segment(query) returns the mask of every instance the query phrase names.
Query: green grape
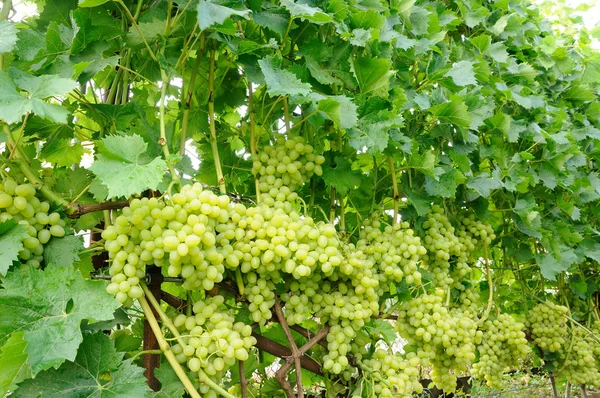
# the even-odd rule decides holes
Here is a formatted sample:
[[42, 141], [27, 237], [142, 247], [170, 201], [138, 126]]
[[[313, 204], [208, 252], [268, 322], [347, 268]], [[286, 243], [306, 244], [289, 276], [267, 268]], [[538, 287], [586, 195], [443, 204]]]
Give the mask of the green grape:
[[596, 388], [600, 387], [600, 371], [595, 354], [599, 351], [597, 347], [598, 344], [597, 337], [590, 336], [587, 331], [575, 324], [574, 327], [570, 330], [571, 334], [569, 344], [564, 350], [560, 352], [560, 358], [555, 364], [559, 376], [563, 376], [574, 385], [585, 385], [591, 388]]
[[560, 351], [566, 342], [567, 330], [566, 320], [565, 316], [570, 312], [567, 307], [558, 305], [551, 302], [547, 301], [537, 305], [527, 313], [527, 325], [531, 332], [532, 337], [535, 344], [544, 351], [553, 352]]
[[482, 327], [483, 331], [481, 343], [478, 347], [479, 355], [479, 361], [473, 365], [472, 370], [473, 377], [485, 380], [490, 387], [498, 387], [507, 368], [519, 366], [521, 361], [531, 352], [527, 342], [524, 331], [524, 325], [518, 322], [511, 316], [507, 314], [500, 314], [495, 320], [487, 319]]
[[411, 364], [411, 361], [389, 351], [380, 348], [376, 350], [372, 358], [360, 362], [359, 365], [365, 373], [369, 375], [373, 380], [373, 396], [378, 398], [399, 397], [411, 396], [422, 393], [423, 387], [419, 381], [420, 371], [418, 367]]

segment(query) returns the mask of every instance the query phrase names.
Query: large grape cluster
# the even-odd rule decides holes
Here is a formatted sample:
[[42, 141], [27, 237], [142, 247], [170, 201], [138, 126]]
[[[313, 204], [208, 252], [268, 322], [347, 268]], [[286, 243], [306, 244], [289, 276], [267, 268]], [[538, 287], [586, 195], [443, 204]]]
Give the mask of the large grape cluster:
[[187, 316], [183, 314], [178, 315], [173, 321], [181, 335], [181, 342], [172, 346], [172, 351], [180, 363], [187, 363], [188, 368], [195, 373], [201, 370], [207, 375], [219, 381], [227, 371], [237, 360], [244, 361], [248, 359], [250, 348], [256, 344], [256, 339], [251, 334], [253, 328], [240, 322], [235, 323], [233, 318], [229, 313], [218, 310], [225, 300], [222, 296], [218, 295], [195, 303], [193, 307], [193, 315]]
[[298, 198], [296, 188], [304, 184], [313, 174], [322, 175], [322, 170], [321, 166], [325, 159], [322, 155], [315, 155], [313, 147], [305, 141], [303, 137], [297, 136], [286, 137], [282, 135], [276, 139], [274, 145], [264, 147], [262, 151], [252, 158], [253, 162], [252, 173], [258, 177], [259, 182], [258, 186], [261, 194], [261, 201], [270, 206], [280, 207], [285, 202], [292, 202]]
[[511, 316], [507, 314], [500, 314], [495, 320], [487, 319], [482, 326], [483, 331], [482, 342], [478, 348], [480, 356], [478, 362], [473, 365], [472, 370], [473, 377], [485, 380], [490, 387], [497, 387], [502, 380], [502, 376], [506, 368], [518, 366], [520, 361], [524, 359], [530, 351], [524, 331], [524, 325], [518, 322]]
[[15, 180], [7, 179], [0, 184], [0, 222], [4, 222], [10, 219], [14, 220], [25, 227], [29, 236], [23, 240], [23, 248], [18, 254], [20, 260], [28, 266], [38, 269], [43, 261], [44, 245], [53, 237], [61, 237], [65, 235], [65, 223], [57, 212], [49, 213], [50, 206], [48, 202], [39, 200], [36, 196], [36, 190], [32, 184], [18, 184]]
[[425, 294], [403, 304], [400, 310], [397, 325], [400, 336], [406, 339], [409, 344], [413, 344], [417, 347], [419, 362], [422, 366], [432, 366], [432, 380], [437, 387], [449, 392], [455, 391], [456, 385], [456, 371], [464, 371], [475, 358], [476, 343], [481, 340], [481, 332], [478, 332], [476, 323], [468, 313], [463, 313], [457, 310], [449, 311], [443, 304], [444, 290], [438, 289], [435, 294]]
[[411, 396], [415, 393], [419, 394], [424, 390], [419, 380], [419, 367], [411, 365], [411, 361], [409, 361], [396, 354], [380, 348], [376, 350], [372, 358], [363, 361], [363, 369], [368, 370], [372, 378], [373, 384], [372, 389], [375, 397], [382, 398]]
[[247, 282], [245, 287], [246, 291], [246, 296], [249, 302], [249, 309], [253, 321], [263, 325], [272, 317], [271, 309], [275, 302], [275, 286], [271, 280], [267, 280], [260, 278], [254, 273], [247, 274]]
[[425, 248], [421, 243], [420, 239], [409, 226], [407, 222], [385, 227], [382, 232], [380, 220], [366, 221], [355, 248], [365, 254], [367, 261], [371, 262], [375, 268], [375, 273], [382, 289], [388, 290], [390, 282], [400, 282], [404, 279], [409, 284], [421, 284], [421, 274], [417, 269], [422, 256], [426, 254]]
[[105, 240], [105, 247], [109, 254], [110, 264], [109, 273], [113, 276], [112, 283], [108, 285], [107, 291], [116, 295], [117, 300], [123, 303], [129, 298], [137, 298], [144, 295], [138, 283], [145, 275], [146, 264], [154, 264], [166, 267], [168, 275], [174, 277], [181, 276], [185, 280], [183, 285], [187, 290], [201, 288], [208, 290], [223, 279], [224, 263], [233, 267], [237, 266], [217, 242], [217, 234], [222, 240], [228, 236], [227, 232], [219, 233], [217, 229], [218, 225], [226, 225], [230, 218], [230, 198], [225, 195], [219, 196], [197, 184], [182, 187], [181, 192], [173, 195], [171, 205], [158, 198], [145, 198], [132, 200], [129, 207], [124, 208], [112, 226], [108, 226], [103, 232], [102, 236]]
[[567, 325], [565, 321], [565, 315], [568, 315], [569, 311], [567, 307], [547, 301], [537, 305], [528, 312], [527, 319], [527, 325], [531, 332], [532, 337], [535, 344], [544, 351], [553, 352], [561, 350], [566, 342], [567, 332]]

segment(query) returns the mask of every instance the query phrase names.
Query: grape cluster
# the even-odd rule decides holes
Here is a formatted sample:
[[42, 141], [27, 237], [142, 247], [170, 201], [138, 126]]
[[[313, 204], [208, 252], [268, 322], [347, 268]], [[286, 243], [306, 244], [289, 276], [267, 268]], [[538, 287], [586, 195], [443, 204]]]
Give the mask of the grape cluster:
[[475, 358], [476, 344], [481, 340], [481, 332], [477, 331], [477, 325], [470, 314], [456, 310], [450, 311], [443, 305], [444, 291], [438, 288], [434, 294], [425, 294], [403, 304], [400, 309], [397, 326], [400, 335], [411, 344], [417, 347], [418, 361], [422, 366], [432, 367], [432, 380], [437, 387], [447, 392], [455, 391], [457, 381], [455, 371], [465, 371]]
[[374, 396], [383, 398], [405, 396], [411, 396], [415, 393], [419, 394], [424, 390], [419, 380], [419, 371], [418, 367], [400, 356], [380, 348], [375, 351], [373, 358], [365, 360], [361, 364], [363, 369], [373, 378], [373, 388]]
[[248, 308], [251, 313], [251, 317], [253, 321], [263, 325], [272, 317], [271, 309], [275, 302], [275, 294], [274, 292], [275, 286], [272, 281], [260, 278], [254, 273], [247, 274], [247, 282], [245, 286], [246, 292], [246, 297], [249, 302]]
[[181, 343], [173, 344], [172, 351], [180, 363], [187, 363], [188, 368], [194, 373], [202, 371], [216, 380], [220, 380], [226, 372], [237, 360], [244, 361], [248, 359], [250, 348], [256, 344], [256, 339], [251, 335], [252, 327], [239, 322], [234, 324], [234, 318], [227, 313], [219, 310], [224, 301], [223, 296], [217, 295], [195, 303], [193, 307], [193, 315], [189, 316], [182, 314], [178, 315], [172, 322], [181, 334]]
[[391, 282], [400, 282], [404, 279], [409, 284], [421, 284], [421, 274], [417, 269], [422, 256], [426, 254], [426, 250], [419, 237], [415, 235], [413, 230], [409, 228], [409, 224], [405, 222], [391, 226], [387, 226], [381, 231], [381, 222], [377, 219], [365, 222], [364, 227], [361, 231], [355, 250], [360, 250], [373, 265], [382, 290], [387, 290]]
[[39, 200], [36, 196], [36, 190], [32, 184], [18, 184], [15, 180], [7, 179], [0, 184], [0, 222], [4, 222], [10, 219], [14, 220], [25, 227], [29, 236], [23, 240], [23, 248], [18, 254], [19, 258], [28, 267], [39, 268], [43, 260], [44, 245], [53, 237], [63, 237], [65, 233], [65, 223], [57, 212], [49, 213], [50, 206], [48, 202]]
[[105, 241], [105, 247], [109, 254], [110, 264], [109, 272], [112, 277], [112, 283], [108, 285], [107, 291], [116, 295], [117, 300], [124, 303], [130, 298], [138, 298], [143, 294], [139, 285], [140, 278], [144, 278], [146, 265], [153, 263], [167, 268], [167, 275], [174, 277], [181, 276], [184, 280], [183, 286], [188, 290], [200, 288], [208, 290], [223, 279], [224, 265], [237, 266], [217, 242], [217, 234], [221, 240], [232, 234], [226, 232], [220, 233], [216, 229], [230, 220], [230, 198], [225, 195], [219, 196], [197, 184], [182, 187], [181, 192], [173, 195], [171, 204], [167, 204], [163, 199], [153, 198], [134, 199], [116, 219], [114, 225], [107, 227], [103, 232], [102, 236]]
[[568, 308], [548, 301], [537, 305], [527, 313], [527, 324], [533, 338], [534, 343], [544, 351], [553, 352], [560, 351], [566, 342], [567, 330], [567, 326], [565, 321], [565, 317], [569, 312]]
[[518, 322], [511, 316], [507, 314], [500, 314], [495, 320], [487, 319], [482, 326], [483, 332], [482, 342], [478, 349], [480, 356], [479, 361], [473, 365], [472, 370], [473, 377], [486, 380], [487, 384], [491, 387], [497, 387], [502, 380], [502, 376], [506, 368], [516, 366], [531, 352], [527, 342], [524, 331], [524, 325]]
[[561, 352], [561, 358], [556, 365], [559, 370], [558, 374], [565, 377], [573, 384], [581, 384], [593, 388], [600, 386], [600, 372], [597, 366], [596, 359], [594, 355], [594, 339], [585, 331], [579, 327], [575, 327], [571, 332], [571, 341], [568, 348]]
[[283, 203], [295, 201], [299, 196], [294, 192], [296, 188], [304, 184], [314, 174], [320, 176], [322, 172], [322, 165], [325, 159], [322, 155], [315, 155], [313, 147], [305, 142], [304, 137], [296, 136], [286, 137], [282, 135], [276, 139], [274, 145], [263, 148], [261, 152], [252, 157], [253, 164], [252, 171], [254, 175], [258, 177], [261, 202], [271, 206], [280, 207]]

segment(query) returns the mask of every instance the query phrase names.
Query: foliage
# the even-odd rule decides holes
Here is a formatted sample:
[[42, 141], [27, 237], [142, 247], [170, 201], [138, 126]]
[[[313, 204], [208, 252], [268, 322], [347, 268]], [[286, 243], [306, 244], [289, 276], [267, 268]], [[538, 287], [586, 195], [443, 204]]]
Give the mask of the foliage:
[[[3, 0], [0, 16], [0, 120], [2, 127], [0, 218], [0, 395], [53, 397], [59, 395], [152, 396], [143, 379], [141, 360], [142, 322], [132, 322], [143, 312], [160, 341], [172, 346], [156, 374], [164, 388], [156, 396], [207, 395], [242, 395], [242, 388], [258, 396], [290, 395], [296, 382], [299, 396], [326, 390], [327, 396], [390, 396], [418, 391], [415, 368], [425, 365], [437, 385], [453, 390], [457, 373], [478, 362], [478, 376], [499, 384], [505, 370], [543, 364], [546, 370], [571, 380], [571, 344], [599, 351], [600, 177], [596, 166], [600, 156], [600, 55], [594, 48], [600, 31], [581, 27], [581, 18], [560, 2], [530, 4], [527, 0], [379, 1], [309, 0], [259, 1], [37, 0], [38, 15], [16, 23], [9, 9], [12, 1]], [[563, 321], [567, 335], [559, 353], [544, 351], [524, 329], [530, 309], [545, 301]], [[275, 344], [300, 347], [323, 329], [323, 340], [306, 348], [304, 371], [279, 384], [264, 370], [284, 354]], [[154, 302], [145, 285], [146, 272], [176, 278], [161, 288], [194, 307], [185, 314]], [[391, 351], [400, 333], [411, 342], [401, 353]], [[80, 232], [104, 233], [84, 249]], [[481, 352], [494, 352], [506, 367], [481, 359]], [[96, 275], [112, 280], [108, 283], [88, 279], [92, 254]], [[250, 385], [241, 387], [239, 361], [245, 364]], [[469, 330], [463, 337], [450, 337], [456, 324]], [[591, 369], [585, 383], [600, 385]], [[426, 312], [410, 310], [410, 303], [421, 303]], [[501, 343], [482, 345], [481, 334]], [[160, 315], [161, 329], [150, 308]], [[399, 319], [394, 327], [386, 318]]]

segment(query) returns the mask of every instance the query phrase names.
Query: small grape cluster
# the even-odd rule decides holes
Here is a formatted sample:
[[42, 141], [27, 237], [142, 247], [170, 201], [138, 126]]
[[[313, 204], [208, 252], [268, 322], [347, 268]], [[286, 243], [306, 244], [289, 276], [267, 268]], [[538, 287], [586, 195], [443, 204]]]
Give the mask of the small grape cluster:
[[451, 311], [443, 305], [444, 291], [438, 288], [434, 294], [425, 294], [404, 303], [400, 308], [397, 326], [400, 335], [411, 344], [417, 347], [419, 362], [422, 366], [432, 366], [432, 380], [437, 387], [447, 392], [455, 391], [457, 381], [455, 372], [467, 369], [469, 365], [476, 357], [475, 353], [476, 345], [481, 339], [482, 333], [477, 330], [477, 325], [470, 314], [455, 310]]
[[306, 143], [303, 137], [297, 136], [286, 137], [282, 135], [276, 139], [274, 145], [264, 147], [260, 153], [253, 156], [253, 164], [252, 171], [259, 179], [258, 185], [262, 202], [270, 206], [280, 207], [285, 202], [294, 202], [298, 197], [294, 190], [308, 181], [313, 174], [320, 176], [322, 172], [322, 165], [326, 159], [321, 155], [313, 154], [314, 149], [311, 145]]
[[194, 315], [188, 316], [180, 314], [172, 321], [181, 334], [182, 344], [178, 343], [172, 346], [172, 351], [180, 363], [187, 363], [188, 368], [195, 374], [201, 370], [207, 375], [219, 381], [230, 367], [235, 364], [236, 360], [244, 361], [248, 359], [250, 348], [256, 344], [256, 339], [252, 335], [252, 329], [250, 325], [246, 325], [240, 322], [235, 323], [233, 317], [227, 313], [219, 310], [224, 301], [223, 296], [219, 295], [194, 303], [193, 308]]
[[271, 309], [275, 303], [275, 286], [272, 281], [261, 278], [254, 273], [247, 274], [247, 282], [245, 286], [246, 292], [246, 297], [249, 302], [248, 308], [251, 313], [251, 317], [253, 321], [263, 325], [272, 317]]
[[376, 219], [365, 222], [355, 249], [360, 251], [365, 255], [367, 260], [373, 263], [382, 290], [387, 290], [391, 282], [400, 282], [404, 279], [409, 284], [421, 284], [421, 274], [417, 269], [422, 256], [426, 254], [426, 250], [420, 239], [409, 226], [408, 221], [392, 226], [387, 226], [381, 231], [381, 222]]
[[561, 350], [566, 342], [567, 332], [567, 325], [565, 321], [565, 317], [569, 312], [568, 308], [548, 301], [537, 305], [528, 312], [527, 319], [527, 325], [530, 330], [535, 344], [544, 351], [553, 352]]
[[[181, 276], [184, 280], [183, 286], [189, 290], [199, 288], [209, 290], [223, 279], [224, 263], [231, 264], [230, 258], [225, 256], [217, 238], [217, 225], [227, 223], [230, 218], [230, 198], [225, 195], [219, 196], [197, 184], [182, 187], [181, 192], [173, 195], [171, 204], [167, 204], [164, 199], [146, 198], [132, 200], [129, 207], [124, 208], [113, 225], [107, 227], [102, 234], [111, 262], [109, 272], [113, 278], [106, 290], [111, 293], [122, 303], [128, 302], [128, 298], [138, 298], [144, 294], [138, 286], [141, 278], [145, 276], [146, 265], [153, 263], [159, 266], [166, 266], [168, 275], [174, 277]], [[225, 239], [229, 234], [219, 234], [220, 239]]]
[[528, 345], [524, 330], [524, 325], [516, 321], [511, 315], [505, 314], [500, 314], [495, 320], [487, 319], [482, 326], [483, 332], [482, 343], [477, 347], [480, 355], [478, 363], [473, 364], [472, 371], [473, 378], [484, 379], [490, 387], [497, 387], [502, 380], [502, 376], [506, 368], [516, 366], [529, 354], [531, 350]]
[[11, 179], [7, 179], [0, 184], [0, 222], [4, 222], [10, 219], [14, 220], [25, 227], [29, 236], [23, 240], [23, 249], [18, 253], [19, 259], [23, 261], [25, 265], [34, 268], [39, 268], [43, 260], [44, 245], [48, 243], [51, 237], [63, 237], [65, 233], [65, 223], [57, 212], [49, 213], [50, 206], [48, 202], [39, 200], [36, 196], [36, 190], [32, 184], [19, 184]]
[[581, 328], [576, 326], [571, 331], [571, 342], [568, 348], [561, 352], [561, 359], [555, 364], [559, 370], [558, 374], [565, 377], [573, 384], [579, 384], [594, 388], [600, 386], [600, 370], [598, 369], [595, 356], [594, 345], [595, 340], [590, 336]]
[[372, 389], [376, 397], [380, 398], [412, 396], [415, 393], [419, 394], [424, 390], [419, 380], [419, 368], [400, 356], [380, 348], [375, 351], [373, 358], [364, 360], [361, 365], [364, 371], [372, 377], [373, 383]]

